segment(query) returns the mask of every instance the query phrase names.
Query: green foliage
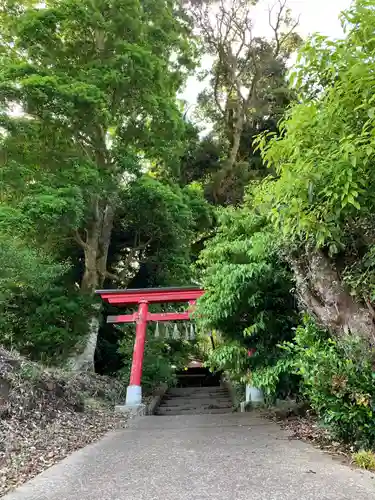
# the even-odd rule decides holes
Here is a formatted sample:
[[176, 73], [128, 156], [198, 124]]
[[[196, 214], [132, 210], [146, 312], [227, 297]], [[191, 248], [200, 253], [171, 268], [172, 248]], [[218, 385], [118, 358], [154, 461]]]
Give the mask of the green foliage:
[[[374, 83], [373, 64], [375, 53], [372, 32], [375, 16], [372, 2], [358, 0], [344, 16], [347, 27], [347, 36], [345, 40], [331, 41], [321, 36], [317, 36], [306, 44], [300, 53], [300, 62], [295, 79], [297, 89], [300, 93], [299, 102], [295, 103], [281, 125], [281, 135], [268, 138], [265, 134], [258, 139], [264, 161], [276, 171], [276, 177], [264, 183], [256, 201], [264, 207], [274, 224], [292, 242], [311, 239], [317, 247], [327, 246], [333, 255], [348, 244], [348, 234], [357, 224], [359, 218], [370, 220], [374, 209], [373, 133], [375, 122], [373, 89]], [[322, 87], [316, 86], [316, 95], [312, 98], [303, 85], [312, 80], [318, 72], [322, 75], [326, 85]]]
[[361, 451], [354, 453], [352, 457], [353, 461], [354, 464], [361, 468], [368, 470], [375, 471], [375, 456], [374, 452], [370, 451], [362, 450]]
[[363, 340], [356, 337], [349, 336], [338, 339], [331, 338], [327, 332], [319, 329], [312, 320], [306, 317], [303, 325], [297, 327], [293, 342], [287, 342], [280, 345], [284, 354], [274, 366], [256, 369], [252, 375], [251, 381], [254, 385], [263, 389], [267, 395], [273, 396], [285, 377], [292, 375], [299, 384], [300, 390], [318, 416], [323, 425], [328, 428], [332, 436], [356, 447], [374, 448], [375, 444], [374, 420], [375, 416], [375, 397], [373, 363], [375, 359]]
[[185, 185], [195, 181], [205, 181], [220, 168], [220, 161], [223, 152], [219, 142], [210, 136], [199, 138], [199, 129], [191, 127], [185, 146], [183, 155], [180, 160], [180, 169], [179, 176], [181, 185]]
[[[225, 209], [220, 212], [218, 229], [216, 235], [208, 241], [197, 264], [197, 271], [206, 292], [198, 302], [197, 319], [204, 329], [216, 329], [221, 332], [224, 343], [211, 353], [209, 364], [212, 369], [227, 370], [238, 380], [250, 377], [248, 372], [262, 366], [274, 365], [280, 355], [277, 345], [281, 342], [292, 338], [292, 328], [296, 321], [294, 298], [290, 292], [293, 286], [290, 271], [279, 261], [277, 241], [274, 234], [268, 228], [263, 218], [244, 208], [242, 209]], [[248, 354], [248, 349], [257, 349], [251, 358]]]
[[294, 365], [293, 361], [290, 357], [280, 355], [275, 364], [268, 366], [261, 366], [257, 368], [251, 373], [251, 377], [249, 381], [255, 387], [262, 389], [269, 402], [272, 402], [276, 396], [284, 396], [298, 393], [300, 377], [294, 373]]
[[231, 380], [238, 382], [243, 382], [247, 380], [248, 363], [247, 362], [247, 349], [237, 341], [230, 342], [226, 342], [219, 345], [213, 350], [210, 353], [206, 364], [212, 372], [219, 371], [224, 371], [230, 373]]
[[41, 361], [45, 364], [63, 364], [78, 348], [83, 349], [83, 340], [87, 331], [87, 317], [90, 311], [93, 298], [82, 295], [62, 281], [52, 285], [42, 293], [36, 293], [27, 295], [9, 304], [7, 310], [0, 323], [0, 330], [5, 332], [5, 338], [1, 334], [1, 343], [16, 348], [19, 352], [28, 356], [35, 361]]
[[[192, 63], [194, 45], [187, 42], [188, 24], [175, 1], [139, 1], [75, 0], [53, 1], [35, 6], [13, 1], [3, 2], [0, 12], [4, 35], [0, 81], [1, 125], [8, 133], [2, 137], [2, 148], [7, 152], [2, 162], [8, 203], [15, 205], [31, 220], [35, 234], [52, 232], [53, 227], [58, 227], [60, 237], [85, 223], [89, 224], [95, 199], [111, 197], [118, 188], [124, 173], [131, 175], [140, 171], [139, 157], [161, 161], [166, 167], [175, 156], [184, 132], [184, 125], [176, 99], [176, 93]], [[8, 107], [17, 104], [23, 109], [25, 116], [8, 115]], [[172, 52], [177, 63], [169, 63]]]
[[9, 235], [0, 237], [0, 343], [6, 347], [13, 348], [35, 360], [41, 360], [45, 363], [60, 363], [66, 360], [79, 339], [84, 335], [87, 329], [86, 317], [91, 305], [91, 299], [80, 294], [70, 283], [69, 277], [70, 269], [68, 264], [57, 263], [51, 256], [36, 249], [27, 247], [18, 239], [11, 239]]
[[67, 264], [59, 263], [54, 262], [50, 255], [41, 252], [37, 249], [28, 247], [18, 238], [5, 235], [0, 233], [0, 303], [21, 293], [34, 292], [38, 290], [41, 292], [50, 286], [53, 281], [64, 273], [68, 268]]
[[374, 382], [375, 376], [373, 371], [374, 355], [362, 339], [352, 336], [347, 336], [340, 339], [332, 339], [326, 331], [319, 330], [311, 319], [305, 318], [304, 324], [298, 327], [293, 342], [284, 343], [281, 347], [288, 355], [277, 364], [269, 379], [269, 373], [259, 372], [254, 380], [261, 387], [273, 389], [277, 384], [278, 377], [285, 373], [291, 372], [300, 378], [300, 389], [311, 405], [324, 425], [328, 427], [332, 435], [345, 442], [353, 444], [357, 447], [373, 448], [375, 444], [374, 420], [375, 416], [375, 389]]
[[155, 178], [148, 173], [128, 184], [121, 194], [121, 210], [115, 223], [112, 241], [110, 258], [112, 268], [116, 268], [124, 257], [124, 243], [128, 243], [130, 256], [133, 249], [139, 248], [141, 252], [140, 259], [152, 274], [152, 283], [148, 282], [148, 286], [174, 285], [190, 283], [191, 274], [190, 270], [192, 243], [212, 225], [211, 209], [204, 199], [202, 191], [199, 185], [192, 184], [181, 188], [176, 184]]
[[274, 344], [273, 334], [280, 340], [290, 329], [289, 316], [294, 307], [293, 299], [289, 293], [293, 285], [288, 271], [280, 262], [277, 255], [277, 243], [273, 234], [268, 229], [263, 218], [255, 215], [246, 209], [224, 209], [219, 216], [219, 226], [216, 235], [209, 240], [196, 266], [206, 292], [199, 301], [197, 315], [202, 315], [199, 320], [204, 327], [217, 329], [224, 334], [239, 340], [246, 338], [249, 346], [256, 343], [258, 350], [265, 352]]

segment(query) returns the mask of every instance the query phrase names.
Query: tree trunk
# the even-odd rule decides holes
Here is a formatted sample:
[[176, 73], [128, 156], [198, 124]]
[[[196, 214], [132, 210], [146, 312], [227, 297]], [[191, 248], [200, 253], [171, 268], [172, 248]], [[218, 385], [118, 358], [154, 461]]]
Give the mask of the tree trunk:
[[71, 358], [70, 363], [70, 369], [75, 372], [90, 371], [94, 371], [94, 359], [96, 348], [100, 323], [100, 304], [93, 307], [94, 311], [88, 321], [88, 334], [83, 352]]
[[332, 261], [319, 250], [308, 250], [302, 258], [291, 256], [287, 259], [291, 266], [295, 276], [298, 294], [302, 302], [306, 307], [318, 320], [320, 324], [338, 335], [346, 333], [356, 334], [363, 337], [373, 345], [375, 345], [375, 327], [373, 314], [369, 308], [357, 302], [351, 295], [349, 291], [342, 282]]
[[[93, 295], [97, 289], [102, 288], [106, 277], [108, 253], [113, 225], [114, 217], [114, 210], [108, 202], [101, 210], [97, 200], [92, 210], [94, 215], [92, 222], [86, 230], [86, 241], [77, 235], [76, 239], [83, 249], [85, 260], [85, 270], [81, 285], [82, 292]], [[101, 304], [95, 304], [91, 315], [88, 321], [88, 334], [85, 346], [83, 351], [70, 360], [70, 366], [73, 371], [89, 371], [94, 370], [94, 358], [100, 324], [100, 316]]]
[[242, 115], [238, 116], [233, 130], [232, 143], [228, 158], [226, 165], [226, 170], [230, 172], [232, 171], [235, 164], [240, 147], [240, 143], [243, 130], [244, 122], [244, 118], [242, 114], [242, 109], [240, 112]]

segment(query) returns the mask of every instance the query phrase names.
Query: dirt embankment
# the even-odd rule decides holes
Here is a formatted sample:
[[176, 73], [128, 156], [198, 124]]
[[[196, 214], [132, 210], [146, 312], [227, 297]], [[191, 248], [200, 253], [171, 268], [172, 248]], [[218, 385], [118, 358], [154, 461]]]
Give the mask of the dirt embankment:
[[108, 431], [125, 425], [126, 416], [113, 413], [113, 406], [124, 399], [124, 385], [113, 379], [92, 374], [71, 374], [62, 370], [47, 369], [0, 348], [0, 497], [10, 490], [28, 480], [60, 460], [72, 452], [96, 440]]

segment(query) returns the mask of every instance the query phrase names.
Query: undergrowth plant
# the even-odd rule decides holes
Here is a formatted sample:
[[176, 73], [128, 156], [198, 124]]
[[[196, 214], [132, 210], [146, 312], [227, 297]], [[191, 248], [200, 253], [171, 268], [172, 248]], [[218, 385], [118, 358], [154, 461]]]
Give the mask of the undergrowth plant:
[[306, 317], [303, 324], [296, 329], [294, 341], [285, 343], [280, 346], [286, 355], [270, 370], [260, 370], [254, 374], [254, 383], [261, 387], [270, 393], [275, 390], [280, 379], [284, 374], [292, 373], [300, 379], [300, 392], [309, 402], [324, 426], [328, 428], [332, 436], [346, 443], [350, 443], [357, 448], [373, 449], [375, 445], [375, 391], [374, 354], [363, 339], [353, 335], [346, 335], [341, 338], [332, 339], [327, 331], [319, 329], [311, 319]]
[[375, 471], [375, 454], [371, 451], [361, 450], [358, 452], [354, 453], [352, 459], [353, 459], [353, 463], [359, 467], [360, 467], [367, 470]]

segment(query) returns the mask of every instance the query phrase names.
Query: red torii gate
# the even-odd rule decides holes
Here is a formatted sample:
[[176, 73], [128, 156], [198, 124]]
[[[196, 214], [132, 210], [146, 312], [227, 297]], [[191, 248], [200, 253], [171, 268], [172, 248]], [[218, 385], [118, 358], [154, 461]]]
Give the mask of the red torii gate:
[[[116, 290], [97, 290], [96, 294], [100, 295], [102, 299], [110, 304], [120, 306], [138, 304], [138, 312], [131, 314], [125, 314], [107, 317], [107, 323], [125, 323], [136, 322], [136, 336], [134, 346], [132, 366], [129, 385], [127, 389], [126, 400], [126, 406], [132, 407], [139, 406], [142, 402], [142, 393], [141, 384], [144, 350], [147, 326], [147, 322], [189, 320], [192, 312], [192, 308], [195, 304], [197, 299], [202, 296], [204, 292], [201, 288], [195, 287], [182, 287], [174, 288], [158, 288], [138, 289]], [[188, 310], [183, 312], [159, 313], [150, 313], [147, 306], [152, 303], [170, 303], [175, 302], [179, 303], [186, 302], [189, 304]]]

